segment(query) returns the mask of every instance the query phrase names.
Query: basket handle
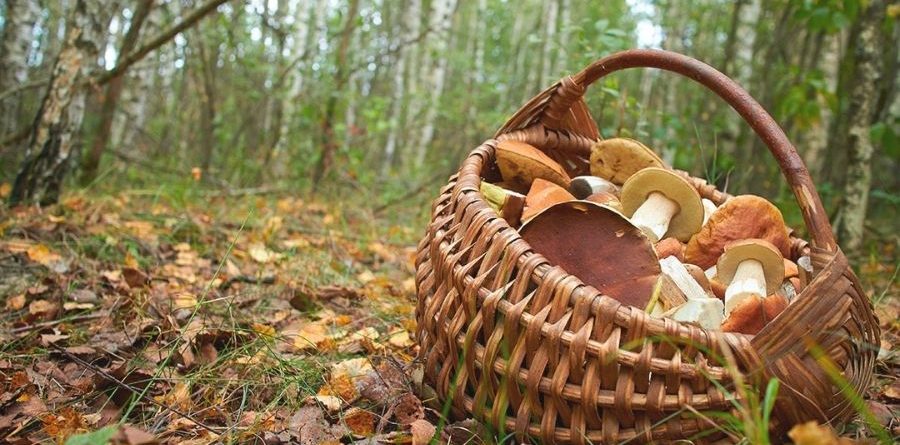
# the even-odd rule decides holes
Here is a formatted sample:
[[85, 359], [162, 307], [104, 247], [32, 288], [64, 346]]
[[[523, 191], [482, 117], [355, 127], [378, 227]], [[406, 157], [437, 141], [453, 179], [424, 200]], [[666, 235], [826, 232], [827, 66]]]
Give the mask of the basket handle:
[[[676, 73], [688, 77], [713, 91], [739, 113], [768, 147], [777, 161], [795, 196], [810, 234], [812, 246], [832, 252], [837, 251], [837, 246], [829, 220], [805, 164], [781, 128], [759, 103], [732, 79], [709, 65], [687, 56], [665, 50], [635, 49], [617, 53], [596, 61], [571, 78], [574, 82], [569, 84], [575, 91], [584, 92], [589, 85], [611, 73], [630, 68], [655, 68]], [[552, 106], [567, 109], [582, 96], [562, 94], [560, 96], [576, 96], [571, 100], [551, 101]], [[560, 116], [559, 110], [547, 109], [543, 116]], [[566, 87], [567, 82], [563, 82], [561, 86]]]

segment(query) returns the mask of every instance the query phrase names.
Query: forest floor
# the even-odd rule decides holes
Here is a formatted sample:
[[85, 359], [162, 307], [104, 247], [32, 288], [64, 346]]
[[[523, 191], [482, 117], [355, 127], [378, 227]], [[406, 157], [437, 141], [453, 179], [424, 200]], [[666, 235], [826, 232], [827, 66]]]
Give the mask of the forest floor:
[[[112, 194], [70, 195], [55, 207], [0, 209], [0, 343], [0, 442], [17, 443], [112, 443], [351, 443], [427, 443], [436, 430], [446, 442], [471, 443], [490, 435], [473, 420], [444, 424], [414, 361], [414, 248], [425, 222], [420, 215], [379, 218], [364, 209], [273, 195], [234, 197], [197, 193], [190, 199], [172, 199], [136, 190]], [[878, 420], [896, 435], [900, 392], [898, 346], [896, 251], [885, 250], [884, 255], [865, 263], [859, 273], [868, 292], [876, 297], [883, 337], [882, 352], [877, 366], [878, 380], [865, 399]], [[854, 438], [865, 434], [864, 428], [843, 432]]]

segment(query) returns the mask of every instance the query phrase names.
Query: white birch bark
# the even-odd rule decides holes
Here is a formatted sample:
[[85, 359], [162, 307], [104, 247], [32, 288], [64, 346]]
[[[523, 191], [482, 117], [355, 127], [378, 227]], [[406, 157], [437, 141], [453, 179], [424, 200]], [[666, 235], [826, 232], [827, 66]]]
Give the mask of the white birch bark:
[[[35, 0], [7, 0], [2, 39], [0, 46], [0, 94], [15, 88], [28, 80], [28, 67], [27, 60], [32, 43], [33, 29], [41, 11], [39, 5]], [[20, 94], [13, 94], [0, 101], [0, 135], [4, 135], [17, 130], [16, 125], [20, 107]]]
[[306, 61], [309, 60], [310, 52], [309, 35], [313, 4], [311, 1], [301, 0], [294, 11], [295, 27], [290, 47], [290, 56], [291, 62], [297, 61], [291, 71], [288, 94], [286, 96], [282, 105], [282, 114], [277, 142], [272, 152], [273, 165], [276, 175], [282, 173], [285, 166], [283, 160], [289, 142], [291, 130], [300, 96], [303, 90], [306, 70]]
[[[113, 128], [112, 139], [117, 147], [130, 152], [136, 135], [145, 125], [148, 117], [149, 97], [148, 92], [153, 90], [153, 85], [160, 67], [165, 65], [166, 57], [162, 55], [165, 50], [161, 49], [158, 57], [147, 57], [130, 68], [128, 74], [129, 78], [123, 91]], [[163, 4], [156, 4], [149, 14], [143, 26], [142, 33], [144, 37], [155, 35], [162, 27], [164, 8]], [[163, 88], [164, 91], [172, 91], [167, 88]], [[175, 73], [170, 72], [168, 78]]]
[[417, 37], [420, 32], [421, 14], [421, 0], [411, 0], [403, 16], [403, 31], [397, 45], [401, 45], [397, 53], [392, 85], [393, 95], [390, 114], [388, 135], [384, 149], [384, 155], [381, 168], [383, 174], [387, 173], [394, 164], [398, 144], [402, 143], [400, 131], [405, 127], [404, 112], [409, 90], [413, 89], [413, 85], [406, 85], [406, 79], [411, 77], [412, 69], [407, 69], [409, 59], [412, 57], [414, 48], [408, 43]]
[[424, 120], [420, 139], [417, 146], [415, 165], [417, 167], [422, 165], [433, 138], [439, 104], [444, 86], [448, 60], [447, 55], [448, 41], [451, 37], [449, 32], [452, 26], [452, 15], [456, 6], [456, 0], [435, 0], [431, 10], [430, 28], [432, 32], [430, 43], [430, 54], [436, 58], [432, 64], [425, 65], [430, 68], [430, 75], [427, 80], [428, 90], [430, 97], [425, 109]]
[[553, 61], [556, 41], [557, 24], [557, 20], [559, 5], [558, 1], [549, 1], [545, 3], [544, 20], [544, 30], [541, 60], [539, 83], [538, 90], [543, 89], [550, 84], [554, 67]]

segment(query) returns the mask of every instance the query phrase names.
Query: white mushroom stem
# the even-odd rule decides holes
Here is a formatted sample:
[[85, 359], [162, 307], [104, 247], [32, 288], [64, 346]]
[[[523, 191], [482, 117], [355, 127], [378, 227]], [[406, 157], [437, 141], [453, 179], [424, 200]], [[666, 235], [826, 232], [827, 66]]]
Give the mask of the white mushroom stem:
[[706, 224], [710, 217], [717, 209], [716, 205], [710, 200], [704, 197], [701, 201], [704, 209], [704, 213], [703, 224], [704, 226]]
[[739, 263], [736, 269], [735, 274], [733, 279], [726, 289], [725, 296], [725, 316], [729, 315], [733, 309], [740, 305], [744, 300], [753, 296], [762, 297], [766, 297], [766, 279], [762, 263], [756, 260], [748, 259]]
[[669, 199], [661, 193], [657, 192], [653, 192], [648, 195], [646, 200], [640, 205], [631, 218], [632, 223], [643, 230], [654, 243], [663, 238], [668, 230], [669, 223], [679, 210], [679, 206], [676, 202]]
[[689, 322], [698, 324], [703, 328], [713, 330], [718, 330], [724, 320], [723, 309], [723, 303], [718, 298], [705, 298], [701, 299], [690, 299], [684, 304], [675, 309], [671, 316], [674, 320], [682, 322]]

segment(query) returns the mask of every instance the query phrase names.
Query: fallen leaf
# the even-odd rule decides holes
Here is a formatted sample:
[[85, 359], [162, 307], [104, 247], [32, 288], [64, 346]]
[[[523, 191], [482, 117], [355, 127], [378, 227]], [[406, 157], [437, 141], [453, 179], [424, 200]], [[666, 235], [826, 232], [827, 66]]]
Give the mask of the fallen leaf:
[[424, 407], [418, 397], [411, 393], [405, 393], [397, 400], [392, 409], [394, 416], [399, 424], [404, 425], [409, 425], [416, 421], [425, 417]]
[[26, 252], [29, 259], [42, 265], [47, 266], [53, 262], [61, 260], [61, 256], [53, 251], [47, 246], [43, 244], [37, 244], [29, 247]]
[[404, 330], [398, 330], [391, 334], [390, 335], [388, 342], [392, 345], [399, 348], [406, 348], [412, 346], [414, 343], [411, 338], [408, 331]]
[[44, 318], [49, 319], [53, 318], [58, 310], [58, 306], [46, 300], [41, 299], [33, 301], [29, 305], [29, 313], [35, 316]]
[[821, 425], [814, 421], [804, 423], [795, 425], [788, 433], [788, 435], [796, 445], [854, 445], [853, 441], [847, 438], [839, 438], [829, 426]]
[[410, 432], [412, 436], [412, 445], [424, 445], [430, 443], [431, 439], [435, 435], [436, 429], [431, 423], [423, 419], [418, 419], [410, 424]]
[[121, 270], [122, 275], [125, 281], [130, 287], [135, 288], [142, 287], [146, 285], [150, 282], [149, 276], [144, 273], [136, 268], [126, 267]]
[[255, 243], [249, 247], [248, 252], [251, 258], [255, 261], [262, 264], [272, 262], [277, 259], [279, 255], [266, 248], [263, 244], [259, 243]]
[[323, 406], [330, 412], [334, 412], [339, 410], [343, 404], [342, 400], [338, 397], [331, 395], [317, 395], [313, 397], [317, 401]]
[[357, 436], [369, 436], [374, 433], [375, 419], [374, 415], [370, 412], [360, 408], [355, 407], [351, 408], [343, 414], [342, 419], [344, 423], [352, 433]]
[[894, 400], [900, 400], [900, 380], [895, 379], [889, 386], [885, 388], [883, 394], [888, 398]]
[[6, 304], [6, 309], [12, 311], [16, 311], [21, 309], [25, 307], [26, 302], [26, 298], [24, 294], [18, 294], [7, 299]]

